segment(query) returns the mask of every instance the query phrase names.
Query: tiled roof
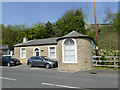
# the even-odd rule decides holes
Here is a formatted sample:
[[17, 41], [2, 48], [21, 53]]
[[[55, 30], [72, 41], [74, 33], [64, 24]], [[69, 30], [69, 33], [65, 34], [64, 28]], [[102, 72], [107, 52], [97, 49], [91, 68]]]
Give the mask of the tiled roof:
[[56, 39], [58, 38], [48, 38], [44, 39], [38, 39], [27, 41], [27, 42], [14, 45], [15, 47], [20, 46], [31, 46], [40, 45], [44, 45], [57, 44], [57, 43]]
[[85, 35], [84, 35], [75, 31], [73, 31], [64, 36], [62, 37], [74, 37], [83, 36], [87, 36]]
[[58, 40], [66, 38], [73, 38], [78, 37], [82, 37], [91, 38], [89, 36], [85, 35], [82, 34], [75, 31], [73, 31], [64, 36], [57, 39]]

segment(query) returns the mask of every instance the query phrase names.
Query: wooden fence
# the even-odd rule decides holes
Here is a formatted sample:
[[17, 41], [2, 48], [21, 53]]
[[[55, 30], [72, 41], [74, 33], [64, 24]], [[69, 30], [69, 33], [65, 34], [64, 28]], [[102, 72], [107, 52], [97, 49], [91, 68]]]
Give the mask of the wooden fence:
[[120, 67], [120, 56], [105, 56], [104, 59], [105, 59], [107, 60], [102, 60], [104, 58], [102, 56], [93, 56], [92, 63], [93, 61], [93, 66], [98, 67], [100, 66], [105, 67], [112, 67], [117, 68], [115, 67]]

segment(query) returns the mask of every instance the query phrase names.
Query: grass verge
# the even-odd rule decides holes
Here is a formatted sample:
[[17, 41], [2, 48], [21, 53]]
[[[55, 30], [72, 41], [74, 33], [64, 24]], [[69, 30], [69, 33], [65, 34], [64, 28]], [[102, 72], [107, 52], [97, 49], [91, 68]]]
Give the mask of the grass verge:
[[110, 67], [95, 67], [92, 69], [103, 69], [114, 70], [120, 70], [120, 66], [119, 69], [117, 66], [116, 68]]

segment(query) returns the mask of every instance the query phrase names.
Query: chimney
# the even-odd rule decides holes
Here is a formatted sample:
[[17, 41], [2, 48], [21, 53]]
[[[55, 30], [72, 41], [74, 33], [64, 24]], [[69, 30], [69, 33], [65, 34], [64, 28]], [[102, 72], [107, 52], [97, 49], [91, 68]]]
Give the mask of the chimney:
[[25, 34], [25, 37], [23, 39], [23, 43], [27, 42], [28, 40], [28, 39]]

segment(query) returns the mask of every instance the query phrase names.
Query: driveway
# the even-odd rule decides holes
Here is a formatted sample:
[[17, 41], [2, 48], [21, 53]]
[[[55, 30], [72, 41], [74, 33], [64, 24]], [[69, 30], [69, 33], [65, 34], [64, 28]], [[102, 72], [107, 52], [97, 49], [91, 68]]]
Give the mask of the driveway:
[[85, 71], [75, 72], [77, 73], [69, 72], [62, 72], [58, 71], [55, 69], [48, 69], [35, 67], [31, 68], [26, 67], [28, 66], [21, 65], [20, 66], [10, 67], [2, 67], [2, 76], [0, 78], [2, 81], [2, 87], [5, 88], [75, 88], [79, 89], [84, 88], [118, 88], [118, 71], [110, 70], [97, 70]]

